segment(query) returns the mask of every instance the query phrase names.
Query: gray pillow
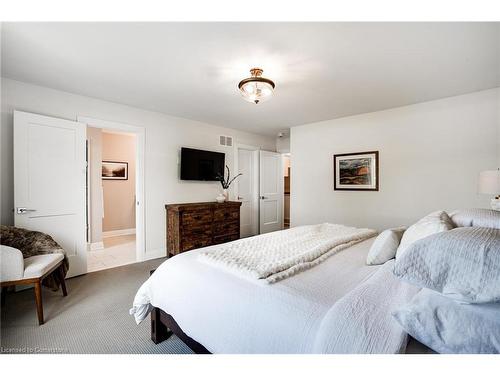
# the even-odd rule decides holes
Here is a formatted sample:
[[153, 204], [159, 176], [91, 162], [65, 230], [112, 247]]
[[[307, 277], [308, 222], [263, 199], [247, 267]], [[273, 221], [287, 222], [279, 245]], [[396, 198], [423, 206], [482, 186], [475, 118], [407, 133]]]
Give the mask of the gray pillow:
[[468, 209], [458, 210], [454, 211], [449, 215], [453, 223], [458, 227], [483, 227], [500, 229], [500, 211], [497, 211], [490, 209], [471, 208], [473, 209]]
[[440, 353], [454, 354], [467, 353], [500, 353], [500, 304], [496, 303], [486, 304], [465, 304], [445, 297], [436, 292], [424, 288], [412, 300], [409, 304], [405, 305], [392, 313], [394, 317], [407, 333], [425, 345]]
[[484, 303], [500, 301], [500, 229], [473, 227], [464, 227], [431, 235], [415, 242], [404, 252], [396, 258], [394, 274], [401, 279], [418, 286], [435, 290], [449, 297], [459, 300], [472, 303]]

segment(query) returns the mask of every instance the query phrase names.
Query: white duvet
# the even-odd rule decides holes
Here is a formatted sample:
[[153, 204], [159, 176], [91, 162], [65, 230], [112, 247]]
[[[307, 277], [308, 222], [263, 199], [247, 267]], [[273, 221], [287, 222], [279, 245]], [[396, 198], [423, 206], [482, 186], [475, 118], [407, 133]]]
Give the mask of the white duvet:
[[200, 253], [206, 249], [193, 250], [176, 256], [164, 262], [137, 292], [131, 312], [138, 323], [145, 319], [153, 306], [158, 307], [173, 316], [186, 334], [202, 344], [213, 353], [398, 353], [405, 350], [407, 336], [391, 316], [392, 308], [407, 303], [418, 289], [407, 284], [403, 284], [392, 275], [392, 262], [379, 266], [365, 266], [365, 260], [370, 246], [374, 239], [370, 238], [334, 255], [315, 267], [273, 284], [257, 284], [197, 260]]

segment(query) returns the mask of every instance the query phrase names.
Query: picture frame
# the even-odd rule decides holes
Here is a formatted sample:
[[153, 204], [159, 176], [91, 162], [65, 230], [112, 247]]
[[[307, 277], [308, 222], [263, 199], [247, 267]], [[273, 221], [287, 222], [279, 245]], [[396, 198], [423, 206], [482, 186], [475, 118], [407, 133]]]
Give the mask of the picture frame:
[[106, 161], [102, 161], [101, 175], [103, 180], [128, 180], [128, 162]]
[[379, 151], [368, 151], [364, 152], [337, 154], [333, 155], [334, 173], [334, 190], [355, 191], [379, 191]]

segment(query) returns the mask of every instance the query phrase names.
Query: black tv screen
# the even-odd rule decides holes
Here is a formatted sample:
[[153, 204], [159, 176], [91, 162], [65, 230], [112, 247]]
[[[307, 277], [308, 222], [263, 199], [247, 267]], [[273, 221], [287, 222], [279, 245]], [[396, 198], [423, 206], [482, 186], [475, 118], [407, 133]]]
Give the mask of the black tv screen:
[[225, 153], [214, 152], [188, 148], [181, 148], [181, 180], [217, 181], [217, 175], [224, 176], [225, 157]]

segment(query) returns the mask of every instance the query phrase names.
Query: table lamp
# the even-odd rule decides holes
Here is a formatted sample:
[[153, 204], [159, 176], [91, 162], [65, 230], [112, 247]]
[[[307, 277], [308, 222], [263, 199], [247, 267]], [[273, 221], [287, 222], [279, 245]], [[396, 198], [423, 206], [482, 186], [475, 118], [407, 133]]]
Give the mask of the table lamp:
[[496, 170], [489, 170], [480, 172], [479, 178], [478, 189], [479, 193], [484, 194], [495, 195], [495, 198], [491, 199], [491, 209], [500, 211], [500, 169]]

